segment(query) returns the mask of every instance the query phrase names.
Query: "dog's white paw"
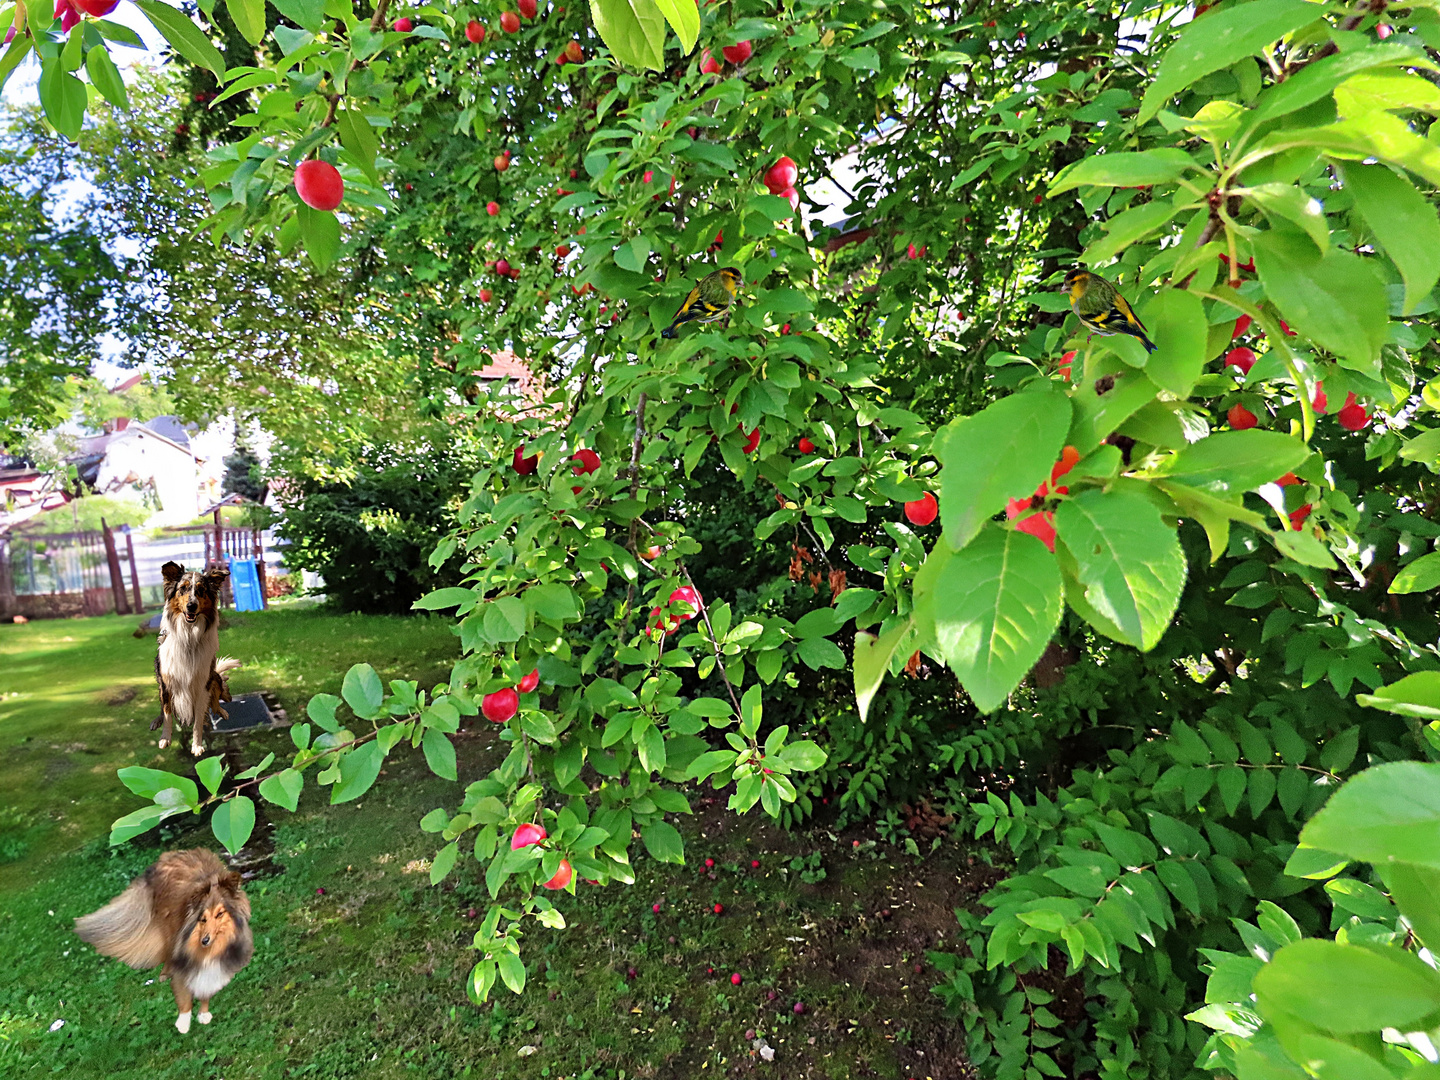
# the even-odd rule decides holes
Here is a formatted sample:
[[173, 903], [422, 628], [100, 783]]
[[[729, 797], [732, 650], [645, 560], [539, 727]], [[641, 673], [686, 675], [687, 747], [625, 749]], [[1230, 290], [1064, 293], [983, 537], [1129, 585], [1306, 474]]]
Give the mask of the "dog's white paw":
[[192, 1012], [183, 1012], [178, 1015], [175, 1022], [176, 1029], [182, 1034], [188, 1034], [191, 1024]]
[[167, 748], [170, 744], [170, 740], [162, 738], [158, 742], [158, 748], [162, 750]]
[[198, 1014], [196, 1018], [200, 1024], [205, 1025], [209, 1024], [213, 1018], [212, 1013], [205, 1011]]

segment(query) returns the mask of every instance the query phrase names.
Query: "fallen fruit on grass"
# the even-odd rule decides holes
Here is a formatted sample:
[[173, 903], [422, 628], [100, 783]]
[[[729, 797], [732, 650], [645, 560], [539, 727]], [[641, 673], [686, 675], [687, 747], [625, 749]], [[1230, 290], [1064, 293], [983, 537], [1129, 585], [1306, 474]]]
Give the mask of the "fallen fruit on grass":
[[752, 860], [750, 865], [752, 869], [758, 869], [761, 864], [759, 860]]
[[803, 1015], [806, 1010], [806, 1005], [802, 1002], [796, 1002], [793, 1007], [793, 1013], [797, 1015]]
[[931, 524], [938, 514], [938, 501], [932, 492], [925, 492], [920, 499], [904, 503], [905, 516], [913, 525], [924, 526]]
[[303, 162], [295, 169], [294, 180], [297, 193], [302, 201], [312, 208], [321, 211], [334, 210], [343, 199], [344, 189], [343, 179], [334, 165], [318, 159], [310, 159]]
[[517, 685], [517, 688], [520, 693], [529, 693], [534, 691], [537, 687], [540, 681], [540, 676], [537, 668], [522, 678]]
[[660, 913], [662, 909], [661, 903], [657, 902], [652, 905], [652, 912], [656, 914]]
[[519, 707], [519, 698], [515, 689], [508, 687], [485, 695], [482, 700], [482, 712], [486, 718], [495, 723], [504, 723], [516, 715]]
[[1227, 415], [1229, 426], [1234, 430], [1245, 430], [1256, 427], [1258, 423], [1258, 418], [1242, 404], [1237, 403], [1228, 410]]
[[628, 980], [632, 980], [639, 976], [636, 968], [632, 966], [628, 966], [626, 972], [626, 977]]
[[717, 903], [713, 905], [713, 914], [719, 915], [723, 914], [724, 910], [723, 904]]
[[542, 884], [543, 888], [550, 890], [564, 889], [570, 882], [573, 876], [573, 870], [567, 859], [562, 859], [555, 874], [549, 881]]
[[743, 980], [741, 974], [737, 972], [731, 974], [730, 980], [732, 984], [737, 986], [741, 984]]
[[544, 828], [535, 823], [525, 823], [518, 827], [512, 837], [511, 850], [519, 850], [538, 843], [546, 838], [547, 834]]
[[713, 858], [708, 858], [704, 860], [704, 865], [707, 869], [715, 867], [715, 862]]

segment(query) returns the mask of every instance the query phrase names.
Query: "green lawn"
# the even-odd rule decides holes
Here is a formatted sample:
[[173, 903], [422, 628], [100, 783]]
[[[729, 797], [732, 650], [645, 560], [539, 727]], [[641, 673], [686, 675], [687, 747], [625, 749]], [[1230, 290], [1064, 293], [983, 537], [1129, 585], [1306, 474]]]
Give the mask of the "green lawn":
[[[109, 821], [139, 804], [112, 775], [120, 764], [177, 760], [153, 749], [149, 671], [155, 641], [129, 638], [133, 619], [94, 619], [0, 627], [0, 670], [6, 696], [0, 718], [0, 785], [17, 820], [0, 833], [23, 849], [0, 869], [0, 1077], [43, 1075], [161, 1080], [318, 1077], [640, 1078], [767, 1075], [787, 1078], [964, 1077], [962, 1028], [939, 1014], [923, 953], [954, 938], [954, 907], [972, 903], [988, 872], [945, 850], [923, 864], [857, 834], [785, 834], [766, 825], [757, 811], [739, 821], [713, 799], [685, 823], [689, 868], [661, 867], [636, 850], [637, 885], [589, 888], [559, 900], [570, 926], [559, 933], [535, 927], [525, 939], [531, 984], [519, 999], [501, 988], [492, 1004], [476, 1009], [464, 995], [472, 910], [487, 900], [476, 864], [432, 889], [426, 871], [437, 840], [415, 827], [425, 810], [458, 801], [459, 787], [429, 775], [420, 756], [397, 749], [375, 789], [357, 805], [330, 806], [308, 788], [295, 816], [275, 809], [273, 872], [249, 882], [257, 947], [256, 960], [215, 1000], [215, 1023], [178, 1035], [169, 987], [95, 954], [71, 933], [71, 920], [113, 896], [165, 848], [213, 844], [205, 822], [192, 820], [113, 851], [104, 842]], [[293, 715], [313, 692], [336, 689], [349, 663], [368, 659], [385, 677], [440, 678], [456, 648], [445, 623], [293, 611], [239, 616], [222, 636], [222, 650], [246, 661], [232, 687], [273, 689]], [[489, 726], [458, 737], [461, 783], [487, 772], [496, 759]], [[221, 739], [247, 764], [290, 745], [284, 732]], [[104, 704], [122, 686], [140, 693], [125, 705]]]

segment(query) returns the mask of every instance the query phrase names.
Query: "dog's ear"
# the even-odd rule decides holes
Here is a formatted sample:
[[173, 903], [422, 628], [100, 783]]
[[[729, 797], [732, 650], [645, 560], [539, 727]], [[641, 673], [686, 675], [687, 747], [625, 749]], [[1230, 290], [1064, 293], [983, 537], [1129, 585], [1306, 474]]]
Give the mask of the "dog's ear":
[[225, 568], [213, 568], [205, 572], [203, 580], [212, 593], [217, 594], [229, 576], [229, 571]]
[[173, 561], [168, 561], [161, 566], [162, 578], [167, 585], [173, 585], [178, 582], [183, 575], [183, 569], [181, 565]]

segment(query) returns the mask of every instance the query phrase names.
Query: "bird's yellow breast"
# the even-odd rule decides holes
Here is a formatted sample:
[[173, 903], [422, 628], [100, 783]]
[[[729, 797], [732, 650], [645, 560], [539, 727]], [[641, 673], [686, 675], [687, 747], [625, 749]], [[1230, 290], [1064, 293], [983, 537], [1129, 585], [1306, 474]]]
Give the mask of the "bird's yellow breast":
[[1072, 304], [1079, 300], [1085, 293], [1089, 283], [1089, 275], [1079, 275], [1072, 282], [1069, 292], [1070, 299]]

